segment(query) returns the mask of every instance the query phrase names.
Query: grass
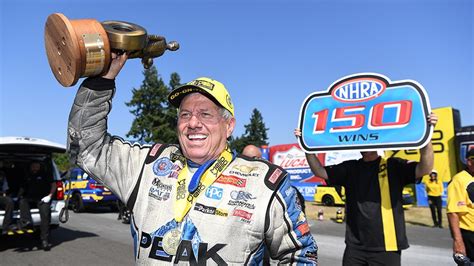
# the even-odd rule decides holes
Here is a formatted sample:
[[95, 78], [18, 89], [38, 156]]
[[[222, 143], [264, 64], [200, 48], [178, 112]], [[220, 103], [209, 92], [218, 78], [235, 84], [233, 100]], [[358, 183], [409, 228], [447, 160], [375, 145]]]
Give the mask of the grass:
[[[405, 222], [408, 224], [420, 226], [433, 226], [433, 222], [431, 217], [431, 213], [429, 207], [418, 207], [414, 206], [409, 208], [405, 209]], [[306, 214], [307, 218], [313, 220], [317, 220], [317, 214], [320, 209], [322, 209], [324, 214], [324, 219], [335, 219], [337, 209], [340, 208], [344, 211], [344, 206], [329, 207], [317, 204], [313, 202], [306, 202]], [[448, 225], [447, 217], [445, 208], [442, 211], [442, 222], [445, 229]]]

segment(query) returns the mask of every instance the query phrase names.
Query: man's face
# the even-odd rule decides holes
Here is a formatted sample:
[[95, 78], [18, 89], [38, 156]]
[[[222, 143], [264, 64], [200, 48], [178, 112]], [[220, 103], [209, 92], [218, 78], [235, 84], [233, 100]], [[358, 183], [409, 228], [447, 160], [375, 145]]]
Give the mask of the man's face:
[[32, 163], [30, 167], [31, 173], [35, 174], [39, 172], [40, 170], [40, 164], [38, 163]]
[[231, 135], [235, 125], [235, 120], [233, 117], [227, 120], [223, 118], [219, 107], [212, 101], [203, 95], [198, 93], [192, 93], [184, 98], [180, 105], [178, 116], [178, 137], [184, 156], [196, 163], [201, 164], [211, 159], [216, 159], [225, 148], [227, 138]]

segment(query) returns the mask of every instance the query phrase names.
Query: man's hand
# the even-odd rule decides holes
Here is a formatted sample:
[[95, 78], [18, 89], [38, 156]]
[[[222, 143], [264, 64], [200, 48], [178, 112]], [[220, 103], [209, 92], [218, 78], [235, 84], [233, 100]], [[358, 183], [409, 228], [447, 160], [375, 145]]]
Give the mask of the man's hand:
[[51, 201], [51, 195], [48, 195], [44, 197], [41, 199], [41, 202], [48, 203]]
[[296, 136], [297, 138], [302, 136], [301, 129], [297, 128], [295, 128], [294, 131], [295, 138]]
[[438, 117], [435, 113], [431, 112], [430, 115], [428, 115], [427, 119], [428, 123], [434, 127], [437, 123], [438, 121]]
[[101, 77], [108, 79], [115, 79], [115, 78], [119, 73], [123, 67], [125, 63], [128, 58], [128, 54], [125, 53], [120, 55], [114, 52], [112, 52], [111, 55], [112, 59], [110, 67], [107, 73], [103, 76]]

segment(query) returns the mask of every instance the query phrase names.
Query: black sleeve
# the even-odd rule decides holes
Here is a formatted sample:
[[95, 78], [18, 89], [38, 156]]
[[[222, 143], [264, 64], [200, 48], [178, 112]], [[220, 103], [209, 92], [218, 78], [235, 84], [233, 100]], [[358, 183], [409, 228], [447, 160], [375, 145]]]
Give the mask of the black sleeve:
[[390, 171], [395, 173], [395, 175], [402, 179], [402, 183], [401, 181], [402, 186], [415, 183], [416, 181], [416, 167], [418, 163], [416, 162], [410, 162], [404, 159], [393, 157], [395, 158], [389, 158], [388, 164], [389, 162]]
[[328, 177], [328, 185], [336, 185], [345, 186], [347, 181], [348, 173], [350, 169], [350, 167], [351, 161], [347, 161], [336, 165], [328, 166], [325, 167]]

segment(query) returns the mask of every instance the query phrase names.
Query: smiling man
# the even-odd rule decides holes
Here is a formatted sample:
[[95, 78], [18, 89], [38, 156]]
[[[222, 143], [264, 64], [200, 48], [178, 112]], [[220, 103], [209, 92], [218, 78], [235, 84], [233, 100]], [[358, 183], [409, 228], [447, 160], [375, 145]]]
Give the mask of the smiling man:
[[136, 263], [141, 264], [228, 265], [260, 264], [263, 257], [264, 247], [268, 248], [272, 259], [284, 263], [317, 264], [317, 246], [310, 232], [308, 223], [284, 170], [264, 160], [250, 158], [233, 154], [228, 147], [227, 140], [231, 135], [235, 126], [234, 109], [230, 95], [222, 83], [209, 78], [199, 78], [173, 90], [168, 97], [170, 103], [178, 109], [177, 130], [179, 145], [165, 144], [142, 145], [129, 143], [120, 138], [107, 133], [107, 119], [115, 89], [114, 80], [127, 60], [127, 55], [117, 56], [113, 53], [113, 60], [109, 71], [105, 76], [86, 79], [78, 91], [69, 117], [68, 136], [69, 151], [80, 167], [110, 188], [132, 211], [131, 223]]

